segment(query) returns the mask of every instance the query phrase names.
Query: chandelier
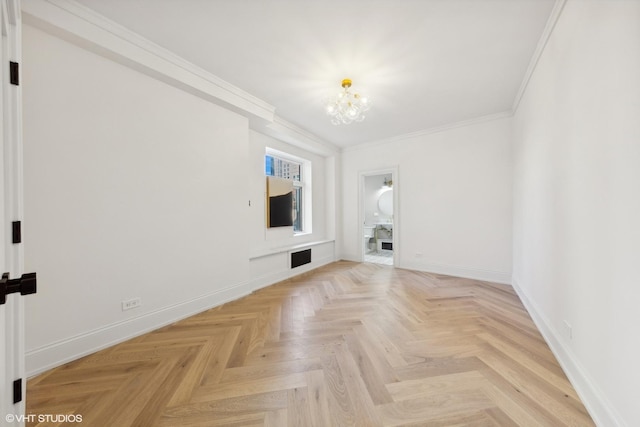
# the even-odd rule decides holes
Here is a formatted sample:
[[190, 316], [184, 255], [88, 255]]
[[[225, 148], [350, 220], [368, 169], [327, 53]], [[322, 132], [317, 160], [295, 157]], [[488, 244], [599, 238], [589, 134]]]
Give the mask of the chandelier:
[[335, 125], [346, 124], [363, 121], [365, 117], [364, 113], [370, 108], [370, 103], [367, 98], [356, 92], [349, 90], [353, 82], [349, 79], [343, 79], [342, 85], [343, 90], [333, 97], [326, 101], [326, 114], [331, 117], [331, 123]]

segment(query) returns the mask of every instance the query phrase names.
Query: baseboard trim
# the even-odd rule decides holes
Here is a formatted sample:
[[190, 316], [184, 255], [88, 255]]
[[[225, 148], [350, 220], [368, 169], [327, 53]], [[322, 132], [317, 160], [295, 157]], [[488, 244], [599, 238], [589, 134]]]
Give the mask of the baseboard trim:
[[362, 262], [362, 255], [358, 256], [357, 254], [350, 254], [346, 253], [348, 254], [343, 254], [338, 258], [345, 261], [359, 262]]
[[564, 371], [597, 426], [626, 427], [626, 424], [581, 364], [572, 351], [564, 342], [562, 337], [543, 313], [521, 287], [517, 280], [514, 276], [512, 283], [514, 289]]
[[249, 288], [253, 291], [255, 291], [303, 273], [305, 273], [331, 263], [336, 261], [334, 256], [326, 256], [303, 266], [291, 269], [284, 269], [259, 276], [251, 279], [249, 283]]
[[194, 299], [163, 308], [120, 322], [112, 324], [26, 352], [25, 356], [26, 372], [27, 377], [32, 377], [48, 370], [156, 329], [230, 301], [237, 299], [252, 292], [248, 282], [243, 282]]
[[30, 378], [51, 369], [143, 334], [170, 324], [201, 312], [247, 295], [256, 290], [276, 283], [334, 262], [336, 257], [327, 256], [302, 267], [275, 272], [255, 278], [247, 282], [241, 283], [194, 299], [157, 310], [62, 340], [29, 351], [25, 353], [26, 376]]
[[447, 265], [427, 262], [411, 262], [409, 263], [403, 263], [397, 267], [414, 270], [442, 274], [458, 277], [466, 278], [497, 283], [511, 285], [511, 273], [498, 271], [478, 269], [474, 268]]
[[287, 279], [289, 276], [287, 270], [282, 270], [280, 271], [274, 272], [253, 278], [249, 281], [251, 290], [254, 291], [267, 287], [271, 285]]

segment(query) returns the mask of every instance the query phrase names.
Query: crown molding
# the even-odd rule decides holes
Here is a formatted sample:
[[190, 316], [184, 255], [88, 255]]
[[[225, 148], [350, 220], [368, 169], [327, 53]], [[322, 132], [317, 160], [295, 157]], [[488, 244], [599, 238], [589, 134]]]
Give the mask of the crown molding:
[[535, 69], [567, 0], [557, 0], [537, 45], [510, 111], [480, 117], [383, 139], [363, 143], [350, 147], [339, 148], [275, 115], [275, 107], [231, 84], [115, 22], [73, 0], [24, 0], [22, 4], [23, 22], [124, 65], [248, 118], [251, 129], [265, 133], [291, 144], [325, 156], [383, 145], [511, 116], [517, 109]]
[[25, 0], [22, 7], [24, 22], [69, 42], [157, 79], [248, 118], [251, 129], [267, 134], [290, 144], [324, 156], [334, 155], [340, 152], [339, 148], [296, 126], [277, 116], [273, 106], [231, 84], [134, 32], [73, 0]]
[[319, 138], [313, 134], [287, 121], [276, 115], [271, 123], [268, 123], [263, 130], [254, 128], [254, 130], [264, 133], [289, 144], [323, 156], [332, 156], [340, 153], [340, 148], [330, 143]]
[[512, 105], [512, 110], [514, 114], [516, 112], [523, 97], [539, 61], [543, 53], [555, 27], [565, 5], [567, 0], [556, 0], [547, 22], [530, 61], [528, 67]]
[[28, 24], [122, 64], [247, 117], [252, 121], [267, 122], [273, 121], [275, 108], [262, 100], [244, 91], [126, 28], [88, 8], [72, 0], [27, 0], [22, 2], [23, 21]]
[[512, 117], [512, 110], [502, 112], [483, 116], [463, 121], [456, 122], [444, 125], [404, 134], [388, 138], [362, 143], [354, 146], [343, 148], [342, 152], [356, 151], [399, 142], [414, 138], [418, 138], [433, 134], [483, 123], [506, 118]]

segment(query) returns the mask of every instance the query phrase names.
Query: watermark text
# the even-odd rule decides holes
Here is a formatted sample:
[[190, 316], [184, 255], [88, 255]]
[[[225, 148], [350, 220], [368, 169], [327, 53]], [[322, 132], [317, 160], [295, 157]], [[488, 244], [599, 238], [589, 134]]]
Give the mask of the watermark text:
[[47, 422], [52, 423], [82, 423], [82, 414], [10, 414], [6, 414], [5, 420], [9, 423], [17, 422], [20, 423], [28, 422], [32, 423], [36, 422], [41, 423]]

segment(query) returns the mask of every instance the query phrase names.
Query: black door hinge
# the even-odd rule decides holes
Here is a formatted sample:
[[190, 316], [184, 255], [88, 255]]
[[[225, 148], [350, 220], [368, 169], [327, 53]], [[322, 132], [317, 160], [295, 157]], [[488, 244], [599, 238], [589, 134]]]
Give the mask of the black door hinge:
[[15, 244], [21, 243], [21, 221], [13, 221], [12, 224], [12, 243]]
[[18, 403], [22, 401], [22, 378], [18, 379], [13, 382], [13, 402], [14, 404]]
[[10, 62], [10, 83], [13, 85], [19, 86], [20, 82], [19, 75], [19, 63], [11, 61]]
[[36, 273], [25, 273], [19, 278], [13, 279], [9, 279], [9, 273], [4, 273], [0, 281], [0, 305], [6, 303], [6, 295], [19, 292], [22, 295], [36, 294]]

